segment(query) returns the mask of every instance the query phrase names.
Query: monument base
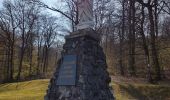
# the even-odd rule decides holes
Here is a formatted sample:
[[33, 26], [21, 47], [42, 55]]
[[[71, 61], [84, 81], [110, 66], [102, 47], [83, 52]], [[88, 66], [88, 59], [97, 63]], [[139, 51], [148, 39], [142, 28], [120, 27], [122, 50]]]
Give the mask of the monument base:
[[[87, 30], [80, 30], [73, 34], [69, 36], [66, 36], [66, 42], [63, 47], [62, 57], [58, 62], [58, 66], [54, 75], [50, 81], [50, 85], [49, 85], [46, 96], [45, 95], [45, 100], [114, 100], [114, 98], [111, 90], [110, 89], [109, 84], [111, 80], [107, 71], [107, 69], [106, 58], [100, 45], [99, 44], [99, 38], [95, 33], [95, 31], [86, 29]], [[61, 70], [63, 66], [68, 64], [68, 62], [66, 62], [66, 56], [69, 56], [67, 55], [72, 55], [76, 56], [77, 60], [76, 61], [76, 72], [75, 70], [76, 76], [74, 81], [74, 77], [71, 84], [69, 84], [69, 81], [67, 84], [67, 80], [62, 80], [65, 85], [59, 84], [57, 84], [59, 80], [59, 77], [62, 77], [62, 70]], [[72, 84], [75, 80], [75, 85]], [[75, 61], [70, 61], [73, 62]]]

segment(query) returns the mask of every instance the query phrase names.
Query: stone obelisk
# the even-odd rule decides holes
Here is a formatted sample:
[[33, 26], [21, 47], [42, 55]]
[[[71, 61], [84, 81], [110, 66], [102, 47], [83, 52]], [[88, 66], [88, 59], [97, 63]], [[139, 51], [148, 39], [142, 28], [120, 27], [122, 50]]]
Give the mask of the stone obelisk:
[[109, 84], [111, 80], [107, 71], [107, 67], [105, 54], [104, 54], [103, 50], [99, 44], [100, 39], [97, 33], [93, 29], [93, 0], [78, 0], [79, 22], [80, 23], [76, 26], [78, 30], [74, 32], [70, 35], [65, 37], [66, 41], [63, 47], [62, 56], [57, 65], [56, 71], [50, 81], [45, 99], [46, 100], [114, 100], [114, 98], [111, 90]]
[[78, 10], [79, 14], [78, 12], [79, 16], [79, 25], [78, 23], [77, 28], [78, 30], [82, 29], [93, 28], [94, 24], [93, 17], [93, 0], [78, 0]]

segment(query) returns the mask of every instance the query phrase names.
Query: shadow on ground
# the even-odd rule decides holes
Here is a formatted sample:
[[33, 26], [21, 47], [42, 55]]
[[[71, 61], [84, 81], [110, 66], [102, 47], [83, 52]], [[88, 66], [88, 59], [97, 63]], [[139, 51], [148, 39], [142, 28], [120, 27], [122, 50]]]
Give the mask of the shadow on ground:
[[130, 96], [127, 97], [131, 97], [128, 99], [147, 100], [170, 100], [170, 87], [158, 86], [150, 85], [152, 86], [147, 86], [141, 85], [137, 86], [129, 84], [123, 85], [119, 84], [120, 91], [121, 90], [125, 92], [127, 92], [125, 93]]

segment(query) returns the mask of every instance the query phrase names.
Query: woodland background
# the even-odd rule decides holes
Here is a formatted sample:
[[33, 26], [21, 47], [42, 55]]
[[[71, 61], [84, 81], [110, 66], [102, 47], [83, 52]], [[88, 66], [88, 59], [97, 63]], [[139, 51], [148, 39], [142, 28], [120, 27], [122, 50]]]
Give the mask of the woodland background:
[[[106, 55], [108, 66], [108, 70], [112, 76], [116, 76], [141, 78], [151, 83], [170, 79], [170, 9], [170, 0], [94, 0], [94, 19], [95, 25], [94, 29], [97, 31], [101, 38], [100, 43]], [[64, 36], [67, 35], [76, 30], [76, 26], [79, 21], [77, 9], [77, 0], [56, 0], [56, 2], [64, 3], [64, 5], [52, 7], [44, 3], [40, 0], [4, 0], [3, 6], [0, 10], [0, 82], [10, 82], [21, 81], [44, 78], [50, 78], [56, 68], [57, 60], [60, 59], [60, 56], [64, 42]], [[59, 18], [48, 13], [44, 13], [44, 9], [49, 9], [61, 15], [61, 17]], [[58, 20], [65, 20], [69, 23], [66, 24], [71, 28], [67, 28]]]

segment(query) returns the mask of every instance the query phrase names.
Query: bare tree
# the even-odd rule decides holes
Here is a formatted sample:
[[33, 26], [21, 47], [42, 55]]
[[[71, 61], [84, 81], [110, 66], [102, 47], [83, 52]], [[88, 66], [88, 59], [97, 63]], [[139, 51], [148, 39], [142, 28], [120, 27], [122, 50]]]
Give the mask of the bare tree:
[[17, 0], [16, 2], [15, 0], [15, 4], [17, 7], [18, 15], [17, 19], [22, 23], [19, 25], [19, 29], [21, 36], [21, 43], [20, 56], [19, 65], [18, 69], [17, 80], [20, 80], [21, 76], [22, 67], [25, 51], [28, 44], [28, 40], [30, 36], [33, 29], [33, 27], [35, 23], [36, 18], [35, 14], [33, 14], [34, 9], [35, 11], [35, 6], [34, 4], [30, 4], [25, 1], [21, 0]]
[[40, 6], [41, 7], [43, 7], [49, 9], [53, 11], [55, 11], [59, 13], [64, 16], [70, 20], [71, 20], [71, 21], [74, 27], [74, 23], [76, 26], [78, 23], [78, 19], [77, 4], [77, 0], [65, 0], [65, 1], [67, 4], [67, 6], [70, 12], [68, 13], [69, 12], [65, 12], [58, 8], [52, 7], [50, 7], [46, 4], [39, 0], [28, 0], [29, 2], [34, 3]]
[[135, 64], [135, 39], [136, 41], [135, 36], [136, 33], [135, 28], [135, 0], [129, 0], [129, 15], [128, 16], [129, 30], [128, 36], [129, 40], [129, 72], [131, 76], [135, 76], [136, 74], [136, 70], [135, 67], [136, 69]]
[[56, 29], [58, 28], [58, 24], [56, 23], [56, 19], [54, 17], [50, 17], [44, 16], [43, 21], [43, 25], [44, 25], [43, 27], [44, 31], [43, 36], [44, 40], [43, 38], [44, 42], [43, 51], [43, 56], [42, 60], [43, 62], [42, 71], [44, 75], [46, 74], [48, 66], [49, 58], [49, 52], [50, 48], [54, 42], [56, 38], [57, 33]]
[[154, 16], [153, 9], [154, 6], [158, 4], [155, 4], [155, 0], [148, 0], [146, 4], [143, 0], [135, 0], [137, 1], [145, 7], [147, 8], [148, 12], [149, 19], [150, 25], [150, 38], [151, 38], [150, 42], [151, 48], [152, 59], [152, 63], [155, 69], [156, 76], [156, 80], [161, 80], [161, 71], [159, 61], [158, 55], [158, 51], [156, 45], [156, 34], [155, 30], [157, 30], [155, 26]]
[[4, 31], [6, 40], [7, 40], [8, 54], [6, 55], [10, 56], [6, 58], [8, 58], [7, 60], [8, 64], [7, 69], [7, 80], [11, 80], [12, 82], [13, 78], [14, 63], [13, 58], [14, 60], [14, 50], [15, 40], [16, 30], [18, 26], [20, 23], [20, 22], [16, 20], [16, 9], [14, 5], [13, 5], [11, 1], [4, 1], [3, 4], [4, 9], [0, 11], [1, 15], [0, 16], [0, 26], [3, 31]]
[[148, 45], [147, 41], [144, 30], [145, 15], [145, 11], [144, 8], [145, 8], [142, 4], [141, 12], [141, 16], [142, 14], [140, 29], [140, 33], [142, 37], [143, 47], [145, 54], [146, 58], [144, 59], [146, 59], [147, 69], [147, 78], [148, 82], [152, 83], [153, 81], [151, 73], [151, 66], [150, 59], [149, 44]]

